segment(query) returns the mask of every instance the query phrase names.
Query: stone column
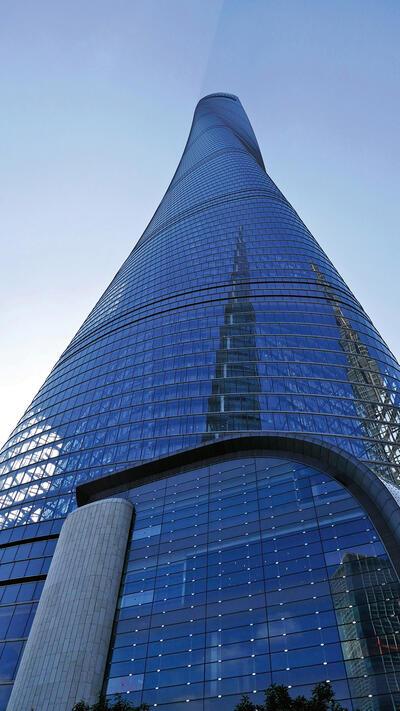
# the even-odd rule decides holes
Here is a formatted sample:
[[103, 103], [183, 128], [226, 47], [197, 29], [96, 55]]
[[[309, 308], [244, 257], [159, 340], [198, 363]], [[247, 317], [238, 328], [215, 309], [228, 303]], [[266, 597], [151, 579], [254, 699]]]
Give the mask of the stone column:
[[81, 699], [92, 705], [97, 700], [102, 687], [110, 640], [133, 511], [133, 504], [123, 499], [106, 499], [85, 506], [72, 512], [64, 523], [8, 704], [7, 711], [71, 711], [74, 704]]

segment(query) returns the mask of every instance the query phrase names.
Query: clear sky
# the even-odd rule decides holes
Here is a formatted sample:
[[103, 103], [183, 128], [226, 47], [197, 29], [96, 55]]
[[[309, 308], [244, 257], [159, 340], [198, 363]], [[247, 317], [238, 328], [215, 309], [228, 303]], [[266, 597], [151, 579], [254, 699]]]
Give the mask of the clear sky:
[[0, 287], [0, 441], [4, 441], [61, 353], [143, 231], [171, 179], [186, 140], [196, 102], [203, 95], [217, 90], [239, 94], [259, 141], [267, 169], [351, 287], [394, 353], [400, 355], [399, 309], [400, 291], [399, 226], [400, 2], [394, 0], [56, 0], [0, 0], [0, 192], [2, 256]]

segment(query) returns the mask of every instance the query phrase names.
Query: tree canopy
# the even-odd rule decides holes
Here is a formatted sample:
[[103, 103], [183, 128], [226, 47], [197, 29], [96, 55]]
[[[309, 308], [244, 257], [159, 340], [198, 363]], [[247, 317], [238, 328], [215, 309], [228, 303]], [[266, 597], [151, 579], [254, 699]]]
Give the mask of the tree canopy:
[[150, 711], [150, 706], [146, 704], [141, 704], [137, 706], [132, 705], [129, 701], [124, 700], [119, 694], [113, 702], [103, 697], [99, 701], [92, 705], [87, 704], [83, 700], [74, 705], [72, 711]]
[[303, 696], [291, 697], [286, 686], [272, 684], [265, 692], [265, 700], [263, 704], [254, 704], [248, 695], [244, 695], [239, 703], [233, 711], [347, 711], [342, 705], [335, 700], [335, 694], [329, 682], [322, 682], [315, 685], [310, 700]]
[[[265, 702], [261, 704], [254, 704], [248, 695], [243, 695], [241, 700], [232, 711], [348, 711], [340, 703], [335, 700], [335, 694], [329, 682], [321, 682], [314, 686], [310, 700], [303, 696], [291, 697], [287, 686], [273, 684], [265, 690]], [[72, 711], [150, 711], [150, 706], [144, 703], [136, 706], [125, 700], [119, 695], [113, 702], [102, 697], [97, 703], [90, 705], [82, 701], [78, 703], [73, 707]]]

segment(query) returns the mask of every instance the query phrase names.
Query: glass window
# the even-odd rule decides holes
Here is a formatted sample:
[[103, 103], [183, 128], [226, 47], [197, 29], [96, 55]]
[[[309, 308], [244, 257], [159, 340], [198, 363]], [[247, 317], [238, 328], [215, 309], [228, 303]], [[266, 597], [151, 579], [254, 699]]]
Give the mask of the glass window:
[[[374, 527], [355, 499], [337, 481], [313, 468], [294, 461], [262, 456], [227, 459], [126, 492], [135, 504], [139, 536], [133, 531], [115, 628], [107, 694], [134, 692], [137, 702], [156, 703], [176, 711], [183, 709], [187, 698], [234, 699], [236, 694], [250, 692], [260, 696], [269, 682], [289, 684], [293, 690], [309, 688], [318, 680], [331, 679], [339, 699], [349, 699], [349, 686], [360, 699], [373, 695], [394, 693], [395, 687], [384, 669], [397, 668], [397, 637], [400, 633], [400, 614], [395, 602], [400, 598], [400, 584]], [[158, 524], [151, 525], [156, 504]], [[138, 561], [138, 571], [131, 570], [134, 558]], [[153, 531], [160, 542], [153, 545]]]

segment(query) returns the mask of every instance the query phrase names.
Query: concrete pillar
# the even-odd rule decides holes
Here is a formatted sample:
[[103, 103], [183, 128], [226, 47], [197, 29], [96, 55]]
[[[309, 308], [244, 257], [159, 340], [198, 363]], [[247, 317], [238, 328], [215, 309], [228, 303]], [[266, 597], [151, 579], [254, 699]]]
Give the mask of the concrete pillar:
[[124, 499], [107, 499], [78, 508], [68, 516], [63, 526], [17, 675], [14, 687], [6, 711], [70, 711], [77, 701], [83, 700], [90, 704], [97, 701], [102, 686], [132, 515], [134, 506]]

